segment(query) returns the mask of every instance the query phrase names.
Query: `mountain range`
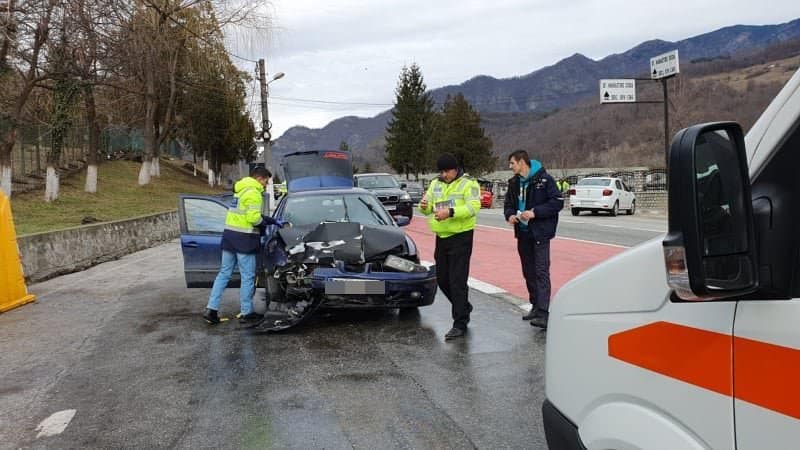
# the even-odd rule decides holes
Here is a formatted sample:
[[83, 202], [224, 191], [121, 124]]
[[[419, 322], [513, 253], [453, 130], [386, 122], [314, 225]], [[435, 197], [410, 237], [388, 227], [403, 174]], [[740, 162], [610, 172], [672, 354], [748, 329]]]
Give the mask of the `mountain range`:
[[[441, 87], [430, 91], [437, 105], [442, 105], [446, 96], [460, 92], [481, 114], [484, 121], [511, 123], [522, 120], [535, 120], [555, 111], [583, 102], [598, 95], [598, 80], [604, 78], [638, 77], [647, 78], [650, 58], [675, 49], [679, 51], [681, 67], [695, 62], [729, 58], [738, 54], [758, 51], [777, 44], [800, 38], [800, 18], [783, 24], [755, 26], [735, 25], [675, 42], [660, 40], [648, 40], [620, 54], [613, 54], [596, 61], [577, 53], [554, 64], [518, 77], [499, 79], [484, 75], [477, 76], [461, 84]], [[375, 168], [385, 164], [382, 158], [383, 138], [387, 124], [391, 117], [391, 109], [374, 117], [362, 118], [351, 116], [338, 118], [319, 130], [300, 126], [292, 127], [273, 143], [274, 158], [278, 159], [284, 154], [294, 151], [325, 148], [338, 148], [342, 141], [347, 142], [357, 164], [369, 163]]]

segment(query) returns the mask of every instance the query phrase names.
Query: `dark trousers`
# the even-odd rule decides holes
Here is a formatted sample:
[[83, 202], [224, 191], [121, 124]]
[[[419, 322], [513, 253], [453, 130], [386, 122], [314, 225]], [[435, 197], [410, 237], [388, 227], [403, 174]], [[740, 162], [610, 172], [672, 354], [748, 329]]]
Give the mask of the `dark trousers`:
[[545, 313], [549, 310], [550, 295], [551, 291], [550, 272], [550, 239], [536, 241], [531, 233], [523, 232], [518, 233], [517, 247], [522, 266], [522, 269], [529, 295], [529, 301], [538, 310]]
[[436, 237], [435, 260], [438, 286], [452, 304], [452, 315], [455, 328], [466, 329], [469, 321], [472, 307], [468, 300], [468, 281], [470, 261], [473, 245], [473, 231], [471, 230], [445, 238]]

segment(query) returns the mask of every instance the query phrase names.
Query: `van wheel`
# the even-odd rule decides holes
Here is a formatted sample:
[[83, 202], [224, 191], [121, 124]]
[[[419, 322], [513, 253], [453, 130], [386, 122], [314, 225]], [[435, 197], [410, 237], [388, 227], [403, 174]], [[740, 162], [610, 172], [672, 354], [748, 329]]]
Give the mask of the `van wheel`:
[[635, 211], [636, 205], [634, 200], [631, 204], [631, 206], [629, 210], [628, 208], [627, 214], [630, 215], [634, 215], [635, 213]]
[[578, 216], [580, 213], [580, 209], [578, 208], [571, 208], [571, 214], [574, 216]]
[[618, 202], [619, 201], [615, 202], [611, 210], [610, 211], [610, 215], [613, 217], [618, 215], [618, 210], [619, 204]]

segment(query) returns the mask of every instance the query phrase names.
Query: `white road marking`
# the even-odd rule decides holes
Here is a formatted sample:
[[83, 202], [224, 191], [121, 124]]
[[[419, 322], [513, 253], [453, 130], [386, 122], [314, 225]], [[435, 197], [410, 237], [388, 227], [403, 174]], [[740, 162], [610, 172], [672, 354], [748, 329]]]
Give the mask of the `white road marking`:
[[477, 290], [487, 294], [494, 294], [507, 292], [501, 288], [485, 282], [469, 277], [468, 282], [469, 287]]
[[53, 414], [39, 424], [35, 431], [38, 431], [36, 438], [54, 436], [62, 433], [70, 423], [76, 413], [76, 409], [70, 409], [57, 412]]

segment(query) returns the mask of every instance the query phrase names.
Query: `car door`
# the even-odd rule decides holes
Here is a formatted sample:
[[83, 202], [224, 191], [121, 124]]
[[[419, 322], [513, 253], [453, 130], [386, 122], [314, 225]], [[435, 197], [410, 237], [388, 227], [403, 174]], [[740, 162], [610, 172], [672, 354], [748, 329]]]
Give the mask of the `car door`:
[[[211, 287], [219, 269], [221, 261], [221, 242], [228, 206], [221, 198], [198, 195], [179, 195], [179, 201], [180, 241], [184, 264], [185, 279], [187, 287]], [[240, 281], [237, 269], [228, 286], [237, 287]]]
[[623, 187], [621, 181], [617, 178], [614, 182], [614, 186], [617, 197], [619, 204], [619, 209], [629, 209], [629, 201], [627, 195], [627, 193]]

